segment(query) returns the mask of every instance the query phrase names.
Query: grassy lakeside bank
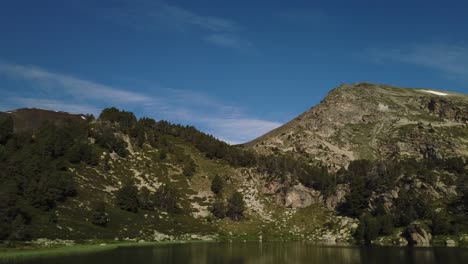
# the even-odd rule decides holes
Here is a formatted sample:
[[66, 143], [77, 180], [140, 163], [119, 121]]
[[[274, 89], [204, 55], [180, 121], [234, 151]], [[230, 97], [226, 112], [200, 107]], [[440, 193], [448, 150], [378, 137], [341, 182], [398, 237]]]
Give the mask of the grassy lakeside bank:
[[[102, 241], [101, 243], [65, 245], [54, 247], [28, 247], [6, 248], [0, 248], [0, 264], [4, 261], [15, 259], [19, 259], [52, 256], [62, 256], [78, 254], [86, 254], [117, 249], [117, 248], [122, 247], [152, 246], [158, 245], [177, 244], [187, 243], [189, 241], [169, 241], [147, 242], [142, 243], [134, 242], [118, 242], [112, 241], [106, 242]], [[190, 241], [190, 243], [199, 242], [197, 241]]]

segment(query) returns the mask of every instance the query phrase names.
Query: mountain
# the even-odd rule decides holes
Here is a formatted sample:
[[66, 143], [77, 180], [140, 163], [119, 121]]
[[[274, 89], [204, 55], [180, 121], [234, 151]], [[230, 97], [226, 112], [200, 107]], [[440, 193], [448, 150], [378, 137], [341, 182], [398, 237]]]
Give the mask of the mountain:
[[56, 111], [45, 110], [32, 108], [25, 108], [7, 112], [0, 112], [0, 119], [4, 119], [10, 117], [14, 120], [14, 131], [19, 132], [30, 130], [35, 130], [42, 126], [43, 123], [48, 122], [53, 122], [59, 124], [65, 121], [70, 119], [74, 120], [79, 119], [86, 119], [86, 115], [77, 115], [64, 112]]
[[427, 89], [413, 89], [366, 83], [360, 83], [352, 85], [343, 84], [331, 91], [322, 102], [280, 127], [252, 141], [244, 144], [260, 153], [290, 153], [307, 159], [311, 161], [318, 161], [336, 168], [348, 165], [350, 161], [360, 159], [376, 160], [381, 159], [409, 157], [422, 158], [435, 157], [468, 156], [468, 95]]
[[120, 240], [208, 239], [227, 240], [300, 240], [384, 244], [445, 244], [448, 238], [461, 245], [468, 244], [467, 95], [425, 89], [410, 89], [363, 83], [354, 85], [342, 85], [335, 89], [318, 105], [286, 124], [249, 143], [239, 146], [232, 146], [189, 126], [177, 125], [144, 117], [137, 119], [133, 113], [113, 108], [104, 109], [98, 118], [37, 109], [21, 109], [0, 114], [0, 231], [0, 240], [10, 243], [30, 240], [37, 244], [40, 238], [81, 241]]

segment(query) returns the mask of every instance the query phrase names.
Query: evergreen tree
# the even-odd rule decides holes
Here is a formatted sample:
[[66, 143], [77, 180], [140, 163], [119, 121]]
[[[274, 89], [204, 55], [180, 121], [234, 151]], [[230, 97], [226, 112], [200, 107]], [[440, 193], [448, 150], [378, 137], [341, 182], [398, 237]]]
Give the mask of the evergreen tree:
[[218, 175], [216, 175], [213, 179], [211, 183], [211, 191], [214, 193], [218, 195], [218, 194], [222, 193], [223, 187], [223, 182], [220, 176]]
[[230, 198], [228, 200], [227, 210], [226, 215], [232, 219], [233, 220], [238, 221], [243, 217], [243, 213], [245, 209], [245, 202], [244, 202], [242, 194], [238, 192], [234, 192]]
[[13, 130], [14, 126], [13, 119], [10, 117], [6, 117], [8, 118], [0, 119], [0, 144], [5, 144], [8, 140], [13, 134]]
[[223, 200], [221, 199], [216, 199], [212, 206], [211, 211], [212, 214], [216, 217], [220, 219], [224, 218], [226, 215], [226, 206]]
[[386, 214], [378, 217], [381, 229], [380, 230], [380, 234], [385, 236], [390, 235], [393, 233], [394, 226], [393, 223], [393, 219], [391, 215], [387, 214]]
[[194, 174], [196, 170], [196, 166], [193, 160], [189, 157], [188, 157], [184, 163], [183, 170], [183, 174], [188, 177], [193, 175]]
[[165, 209], [170, 213], [175, 213], [179, 212], [180, 208], [179, 210], [177, 203], [178, 195], [175, 189], [168, 185], [164, 185], [157, 190], [155, 194], [155, 205], [160, 208]]
[[431, 218], [431, 225], [430, 225], [432, 232], [433, 235], [446, 235], [451, 234], [453, 229], [451, 224], [451, 220], [449, 216], [444, 212], [437, 212], [439, 213], [434, 213]]
[[100, 226], [104, 226], [103, 227], [107, 225], [109, 221], [109, 219], [108, 215], [106, 211], [106, 207], [104, 203], [103, 202], [99, 202], [94, 210], [91, 218], [91, 222], [96, 225]]
[[8, 236], [9, 245], [14, 245], [15, 241], [20, 241], [28, 239], [30, 237], [26, 223], [26, 220], [23, 215], [19, 214], [14, 218], [14, 219], [11, 224], [9, 238]]
[[126, 183], [117, 191], [116, 196], [116, 202], [120, 209], [136, 213], [138, 210], [139, 205], [138, 200], [138, 190], [136, 186], [132, 183]]
[[360, 217], [359, 227], [356, 230], [354, 235], [357, 241], [364, 242], [364, 243], [369, 244], [378, 237], [381, 227], [379, 221], [369, 213], [367, 213]]
[[147, 187], [142, 187], [139, 194], [139, 204], [142, 209], [147, 210], [154, 210], [155, 204], [154, 200], [154, 196]]

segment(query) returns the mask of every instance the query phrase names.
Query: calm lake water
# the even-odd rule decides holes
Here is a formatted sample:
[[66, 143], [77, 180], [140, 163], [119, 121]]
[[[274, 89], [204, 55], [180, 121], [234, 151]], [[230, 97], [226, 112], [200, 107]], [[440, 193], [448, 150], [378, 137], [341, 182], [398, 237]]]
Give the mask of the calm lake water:
[[412, 248], [380, 247], [374, 248], [346, 246], [342, 247], [334, 246], [319, 246], [305, 242], [265, 242], [261, 243], [255, 242], [240, 243], [196, 243], [133, 247], [124, 247], [109, 251], [63, 257], [48, 257], [11, 262], [15, 263], [42, 264], [56, 264], [60, 263], [73, 264], [116, 264], [125, 263], [138, 264], [161, 263], [191, 263], [195, 264], [202, 263], [250, 263], [254, 264], [273, 263], [331, 263], [335, 264], [372, 263], [384, 264], [389, 263], [422, 263], [426, 264], [437, 263], [449, 264], [454, 263], [468, 263], [468, 249], [454, 248]]

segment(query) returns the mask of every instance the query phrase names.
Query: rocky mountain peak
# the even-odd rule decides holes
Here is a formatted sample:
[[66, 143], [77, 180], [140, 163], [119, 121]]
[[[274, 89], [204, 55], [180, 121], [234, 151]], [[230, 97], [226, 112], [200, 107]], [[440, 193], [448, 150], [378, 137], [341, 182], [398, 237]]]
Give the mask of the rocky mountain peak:
[[367, 83], [357, 83], [351, 85], [343, 84], [330, 91], [323, 101], [284, 125], [246, 144], [261, 153], [274, 153], [281, 152], [304, 157], [312, 162], [319, 162], [327, 164], [332, 168], [336, 168], [347, 165], [351, 160], [360, 159], [374, 159], [409, 156], [418, 158], [430, 155], [446, 156], [457, 155], [468, 155], [468, 132], [467, 128], [468, 112], [468, 95], [425, 89], [413, 89]]

